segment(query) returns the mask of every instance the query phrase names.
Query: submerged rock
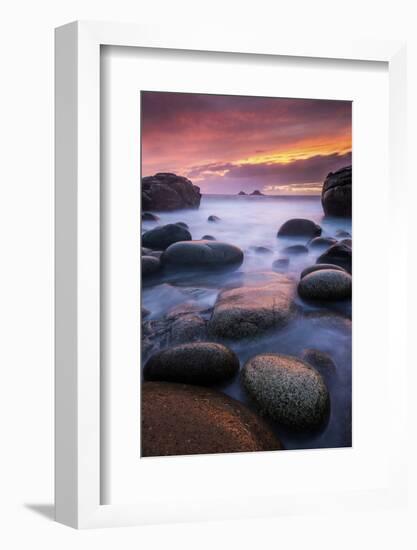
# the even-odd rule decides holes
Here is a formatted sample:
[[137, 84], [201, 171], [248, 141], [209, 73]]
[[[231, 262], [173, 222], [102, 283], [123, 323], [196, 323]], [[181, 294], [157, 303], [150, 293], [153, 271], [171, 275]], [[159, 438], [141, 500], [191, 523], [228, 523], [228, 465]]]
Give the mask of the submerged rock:
[[289, 266], [290, 262], [289, 258], [280, 258], [275, 260], [272, 264], [272, 268], [276, 271], [280, 272], [284, 272], [287, 271]]
[[159, 271], [160, 267], [160, 263], [159, 259], [151, 256], [142, 256], [142, 276], [145, 277], [152, 275]]
[[282, 252], [286, 254], [293, 255], [307, 254], [308, 253], [308, 249], [306, 246], [298, 244], [299, 245], [292, 245], [285, 248], [284, 248]]
[[352, 281], [351, 277], [348, 273], [333, 269], [325, 269], [310, 273], [301, 278], [298, 285], [298, 292], [301, 297], [307, 299], [327, 301], [339, 300], [343, 300], [351, 297], [352, 287]]
[[262, 246], [251, 246], [250, 249], [259, 254], [272, 254], [273, 252], [270, 248]]
[[150, 212], [143, 212], [141, 217], [142, 219], [142, 221], [153, 221], [155, 222], [159, 220], [160, 218], [156, 215]]
[[300, 275], [300, 279], [307, 275], [307, 274], [311, 273], [325, 269], [329, 269], [338, 270], [344, 272], [345, 272], [345, 269], [341, 267], [334, 264], [316, 264], [306, 268], [302, 271]]
[[344, 230], [338, 229], [335, 234], [337, 238], [351, 238], [351, 234], [348, 232]]
[[322, 249], [326, 249], [333, 245], [337, 243], [337, 240], [332, 238], [326, 237], [317, 237], [313, 239], [308, 243], [308, 244], [311, 249], [316, 249], [314, 250]]
[[337, 243], [331, 247], [318, 257], [317, 262], [319, 264], [327, 263], [337, 265], [343, 268], [351, 274], [352, 268], [352, 249], [344, 244]]
[[348, 246], [348, 247], [352, 248], [352, 239], [350, 238], [346, 238], [339, 241], [339, 244], [342, 244]]
[[186, 455], [277, 450], [282, 449], [282, 445], [265, 421], [241, 403], [215, 390], [196, 386], [163, 382], [144, 382], [142, 386], [141, 399], [141, 415], [142, 427], [141, 434], [142, 456]]
[[190, 241], [192, 237], [188, 230], [176, 224], [168, 224], [163, 226], [157, 227], [148, 231], [142, 235], [142, 242], [143, 246], [153, 249], [164, 250], [174, 243], [181, 241]]
[[311, 365], [315, 368], [326, 378], [336, 372], [336, 366], [333, 360], [329, 354], [325, 352], [316, 349], [312, 349], [308, 348], [303, 351], [301, 357], [303, 360]]
[[189, 229], [189, 226], [184, 222], [179, 221], [181, 222], [176, 222], [176, 226], [177, 225], [186, 229]]
[[201, 197], [200, 189], [196, 186], [187, 178], [171, 173], [158, 173], [153, 176], [142, 177], [142, 208], [145, 210], [150, 210], [165, 211], [188, 208], [199, 208]]
[[217, 216], [215, 215], [210, 215], [209, 217], [208, 215], [207, 221], [210, 222], [218, 222], [222, 220]]
[[323, 185], [321, 198], [323, 209], [325, 214], [330, 216], [351, 217], [352, 209], [352, 166], [347, 166], [333, 173], [331, 171], [326, 178]]
[[240, 339], [259, 336], [270, 329], [284, 326], [291, 319], [294, 309], [293, 299], [295, 285], [293, 280], [286, 276], [275, 272], [254, 275], [265, 275], [264, 280], [256, 281], [252, 284], [245, 282], [243, 286], [222, 291], [219, 295], [215, 304], [212, 316], [208, 324], [209, 334], [226, 339]]
[[203, 241], [198, 241], [180, 242], [172, 245], [166, 249], [161, 259], [163, 266], [192, 269], [236, 269], [242, 264], [244, 257], [242, 250], [236, 246], [217, 241]]
[[225, 346], [217, 343], [205, 342], [179, 345], [161, 351], [155, 354], [147, 361], [143, 372], [145, 380], [157, 381], [178, 382], [192, 384], [207, 385], [219, 383], [229, 379], [236, 375], [239, 370], [239, 359], [233, 351]]
[[313, 238], [317, 236], [320, 236], [322, 231], [321, 227], [314, 222], [310, 220], [306, 219], [296, 219], [298, 218], [288, 220], [281, 226], [277, 234], [277, 237], [302, 237]]
[[200, 239], [203, 240], [209, 240], [214, 241], [217, 239], [214, 236], [210, 235], [205, 235]]
[[247, 362], [243, 368], [242, 377], [244, 386], [262, 412], [284, 426], [298, 430], [307, 430], [319, 428], [328, 418], [330, 407], [330, 397], [326, 386], [320, 374], [312, 367], [298, 358], [279, 354], [265, 354], [255, 356]]

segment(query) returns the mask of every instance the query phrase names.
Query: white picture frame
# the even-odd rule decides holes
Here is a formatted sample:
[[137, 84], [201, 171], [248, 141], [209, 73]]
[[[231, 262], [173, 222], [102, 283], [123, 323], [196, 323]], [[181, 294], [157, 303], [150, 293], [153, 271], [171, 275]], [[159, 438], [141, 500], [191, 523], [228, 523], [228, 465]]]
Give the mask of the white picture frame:
[[[239, 53], [294, 57], [387, 62], [389, 72], [389, 121], [390, 191], [395, 199], [392, 203], [397, 222], [401, 223], [401, 184], [405, 179], [405, 46], [402, 42], [375, 41], [298, 41], [291, 42], [267, 35], [255, 34], [250, 36], [242, 30], [214, 34], [208, 29], [192, 29], [187, 36], [177, 34], [174, 29], [107, 23], [75, 22], [56, 29], [56, 325], [56, 521], [78, 528], [113, 526], [192, 519], [222, 518], [306, 511], [310, 509], [340, 508], [394, 504], [405, 497], [406, 477], [399, 461], [384, 491], [368, 490], [355, 495], [345, 493], [335, 496], [308, 494], [288, 496], [284, 503], [266, 499], [262, 502], [253, 503], [251, 511], [244, 505], [230, 506], [230, 502], [212, 501], [188, 514], [186, 508], [176, 506], [175, 495], [168, 495], [165, 509], [151, 504], [145, 509], [131, 504], [101, 504], [101, 464], [100, 336], [101, 327], [100, 246], [100, 49], [102, 45], [198, 51]], [[405, 417], [404, 395], [406, 378], [406, 345], [400, 346], [396, 385], [399, 420]], [[389, 305], [391, 314], [404, 318], [405, 296]], [[405, 263], [404, 246], [396, 259]], [[403, 449], [399, 440], [397, 458]]]

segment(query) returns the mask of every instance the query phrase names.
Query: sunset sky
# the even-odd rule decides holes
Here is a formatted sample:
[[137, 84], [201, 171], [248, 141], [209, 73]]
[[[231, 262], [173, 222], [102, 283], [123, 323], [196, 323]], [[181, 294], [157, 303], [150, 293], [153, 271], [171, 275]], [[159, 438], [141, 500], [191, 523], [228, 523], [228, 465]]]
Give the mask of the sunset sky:
[[142, 92], [142, 175], [146, 176], [161, 172], [173, 172], [187, 177], [201, 188], [202, 193], [216, 193], [235, 194], [241, 190], [248, 192], [258, 189], [267, 194], [314, 194], [320, 192], [323, 180], [328, 173], [351, 163], [351, 103], [342, 101], [267, 98], [155, 92]]

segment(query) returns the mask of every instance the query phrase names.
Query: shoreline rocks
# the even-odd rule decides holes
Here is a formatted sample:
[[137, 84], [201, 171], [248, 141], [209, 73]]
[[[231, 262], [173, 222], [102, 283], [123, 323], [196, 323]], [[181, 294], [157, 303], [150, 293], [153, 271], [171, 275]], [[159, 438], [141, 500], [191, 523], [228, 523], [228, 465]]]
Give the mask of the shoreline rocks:
[[352, 289], [352, 278], [348, 273], [333, 269], [322, 269], [310, 273], [301, 278], [298, 284], [298, 293], [302, 298], [311, 300], [330, 301], [344, 300], [351, 297]]
[[168, 247], [163, 254], [161, 258], [162, 264], [166, 267], [174, 267], [186, 269], [211, 269], [215, 270], [230, 269], [236, 269], [242, 264], [244, 257], [242, 250], [236, 246], [224, 242], [207, 240], [197, 241], [178, 242]]
[[167, 211], [179, 209], [194, 208], [199, 208], [201, 197], [200, 188], [192, 184], [190, 180], [184, 177], [171, 173], [158, 173], [153, 176], [142, 177], [142, 209], [146, 210]]
[[345, 217], [351, 217], [352, 213], [352, 166], [347, 166], [333, 173], [331, 171], [327, 176], [323, 185], [321, 198], [323, 209], [325, 214], [330, 216]]
[[293, 301], [295, 288], [295, 284], [292, 279], [282, 274], [274, 272], [254, 274], [260, 277], [259, 282], [255, 281], [252, 285], [246, 281], [241, 287], [223, 290], [219, 295], [215, 304], [213, 312], [208, 324], [209, 334], [220, 338], [236, 340], [257, 337], [270, 329], [285, 326], [292, 317], [294, 310], [294, 305]]
[[303, 270], [300, 275], [300, 279], [301, 279], [305, 276], [316, 271], [327, 269], [339, 270], [340, 271], [345, 272], [345, 269], [341, 267], [334, 264], [315, 264], [313, 265], [308, 267]]
[[205, 454], [281, 450], [282, 445], [266, 422], [244, 405], [220, 392], [212, 389], [189, 385], [164, 382], [143, 382], [141, 394], [141, 438], [142, 456], [159, 456]]
[[154, 274], [159, 271], [160, 267], [160, 263], [159, 259], [152, 256], [148, 256], [144, 255], [146, 256], [142, 256], [141, 260], [142, 274], [143, 277], [147, 277]]
[[220, 383], [234, 377], [239, 371], [239, 359], [232, 350], [221, 344], [208, 342], [184, 344], [168, 348], [153, 355], [148, 360], [144, 367], [143, 373], [145, 381], [155, 381], [178, 382], [190, 384], [207, 385]]
[[242, 378], [244, 386], [263, 414], [267, 415], [283, 426], [297, 430], [313, 430], [322, 426], [328, 417], [330, 409], [330, 397], [322, 376], [308, 364], [298, 358], [280, 354], [262, 354], [251, 358], [244, 366], [242, 372]]
[[167, 224], [162, 226], [157, 227], [146, 232], [142, 236], [142, 246], [147, 248], [160, 250], [164, 250], [174, 243], [181, 241], [191, 241], [192, 237], [189, 230], [177, 224]]
[[283, 253], [290, 255], [297, 255], [308, 254], [308, 249], [306, 246], [298, 244], [299, 245], [292, 245], [287, 247], [282, 250]]
[[337, 240], [333, 238], [325, 237], [315, 237], [310, 241], [308, 242], [308, 246], [312, 249], [317, 250], [322, 249], [326, 249], [333, 245], [337, 243]]
[[321, 227], [313, 221], [307, 219], [299, 218], [295, 218], [286, 221], [280, 228], [277, 233], [277, 237], [304, 237], [312, 239], [313, 238], [321, 235], [322, 231]]
[[333, 245], [322, 254], [318, 258], [316, 264], [322, 264], [326, 263], [329, 264], [333, 264], [341, 267], [350, 273], [352, 272], [352, 249], [344, 244], [336, 243], [338, 244]]

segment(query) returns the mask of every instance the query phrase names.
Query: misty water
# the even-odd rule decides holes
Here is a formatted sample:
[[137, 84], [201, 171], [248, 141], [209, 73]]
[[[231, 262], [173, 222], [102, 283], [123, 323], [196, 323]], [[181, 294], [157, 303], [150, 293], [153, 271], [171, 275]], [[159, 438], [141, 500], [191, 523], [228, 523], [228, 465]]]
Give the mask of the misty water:
[[[351, 220], [346, 218], [324, 218], [320, 196], [252, 196], [204, 195], [199, 209], [168, 212], [156, 212], [160, 218], [158, 224], [186, 222], [194, 240], [210, 234], [218, 240], [239, 246], [244, 252], [244, 262], [237, 271], [225, 273], [177, 273], [144, 283], [142, 290], [142, 305], [151, 312], [147, 319], [159, 319], [174, 307], [191, 301], [204, 308], [212, 308], [219, 292], [227, 285], [248, 273], [271, 270], [274, 259], [289, 257], [282, 249], [291, 244], [306, 244], [306, 239], [277, 238], [277, 231], [284, 222], [292, 218], [308, 218], [322, 226], [322, 236], [336, 237], [337, 230], [344, 230], [351, 233]], [[336, 375], [324, 377], [331, 396], [331, 411], [327, 425], [316, 433], [306, 435], [288, 432], [271, 422], [272, 427], [287, 449], [294, 449], [351, 446], [351, 348], [350, 301], [325, 304], [306, 303], [297, 297], [299, 312], [285, 328], [275, 330], [256, 340], [228, 341], [227, 345], [237, 353], [242, 367], [245, 361], [257, 354], [272, 352], [300, 356], [304, 349], [313, 348], [329, 353], [336, 365]], [[317, 258], [323, 250], [297, 256], [291, 256], [287, 273], [298, 280], [301, 271], [306, 267], [316, 263]], [[256, 410], [237, 377], [229, 383], [218, 387], [220, 390]], [[267, 247], [273, 251], [269, 255], [256, 252], [253, 248], [258, 246]], [[143, 222], [142, 231], [148, 230], [156, 226], [155, 222]], [[209, 215], [219, 216], [220, 221], [216, 223], [206, 221]]]

